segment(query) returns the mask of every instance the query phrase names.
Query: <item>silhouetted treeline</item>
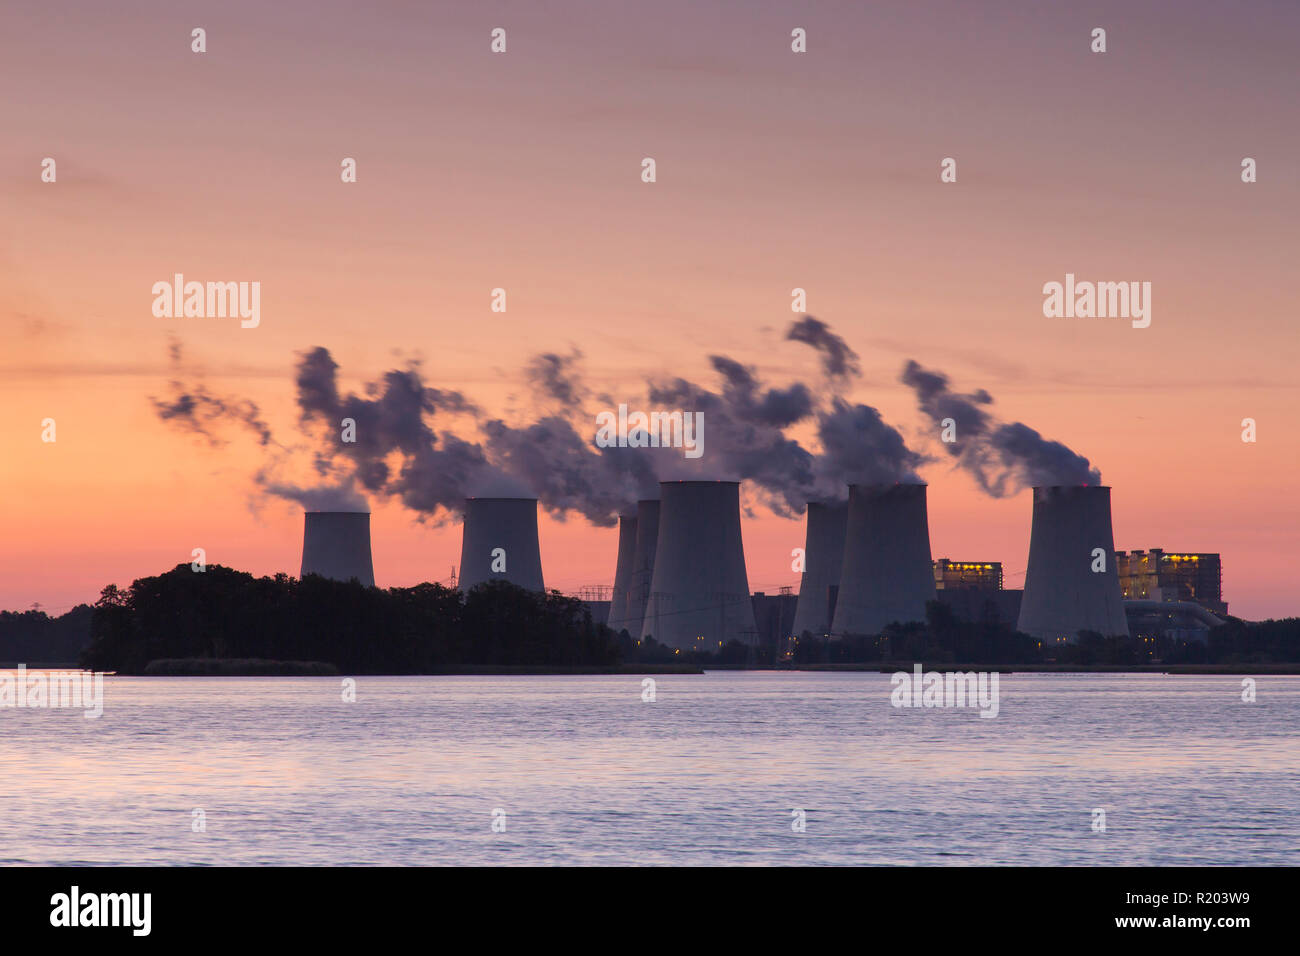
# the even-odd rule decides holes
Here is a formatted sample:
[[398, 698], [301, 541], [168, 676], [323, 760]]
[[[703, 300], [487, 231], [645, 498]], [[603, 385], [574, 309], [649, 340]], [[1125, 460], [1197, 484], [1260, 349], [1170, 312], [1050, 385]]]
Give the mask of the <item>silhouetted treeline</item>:
[[880, 635], [825, 638], [804, 634], [793, 646], [791, 662], [796, 666], [811, 664], [848, 664], [896, 661], [913, 661], [967, 663], [1038, 663], [1044, 658], [1036, 640], [993, 618], [977, 622], [970, 622], [957, 618], [950, 607], [937, 601], [927, 603], [927, 621], [889, 625]]
[[657, 665], [674, 664], [701, 667], [740, 668], [761, 668], [773, 666], [777, 656], [775, 649], [771, 647], [758, 647], [733, 640], [712, 652], [681, 650], [659, 643], [651, 636], [640, 642], [634, 639], [625, 630], [620, 633], [619, 643], [623, 661], [630, 664], [652, 664]]
[[184, 563], [166, 574], [136, 580], [128, 590], [107, 586], [93, 608], [92, 642], [80, 659], [87, 668], [141, 674], [150, 660], [173, 658], [239, 658], [328, 662], [347, 674], [403, 674], [448, 672], [462, 665], [607, 665], [619, 662], [619, 645], [606, 626], [594, 624], [583, 602], [552, 592], [543, 595], [500, 581], [482, 585], [465, 594], [434, 583], [386, 590], [333, 581], [311, 575], [300, 581], [283, 574], [260, 578], [213, 564], [199, 574]]
[[929, 602], [926, 623], [894, 624], [878, 636], [829, 638], [807, 635], [779, 645], [751, 645], [733, 641], [713, 652], [677, 650], [650, 639], [639, 641], [594, 622], [582, 601], [553, 592], [542, 594], [501, 582], [480, 585], [467, 594], [435, 584], [382, 590], [310, 576], [301, 581], [283, 574], [260, 578], [216, 565], [199, 574], [184, 563], [163, 575], [136, 580], [128, 590], [107, 586], [93, 609], [82, 606], [55, 620], [40, 612], [0, 613], [0, 661], [63, 662], [78, 659], [88, 668], [142, 674], [150, 661], [166, 659], [242, 659], [326, 662], [349, 674], [447, 673], [469, 666], [605, 667], [620, 664], [674, 664], [704, 667], [769, 667], [918, 661], [963, 664], [1118, 666], [1156, 663], [1225, 665], [1300, 664], [1300, 618], [1251, 623], [1232, 618], [1201, 642], [1162, 637], [1108, 637], [1083, 631], [1075, 643], [1047, 647], [994, 617], [974, 623], [958, 619], [946, 604]]
[[80, 654], [90, 642], [93, 608], [83, 604], [58, 617], [51, 617], [42, 611], [32, 610], [21, 612], [0, 611], [0, 662], [54, 664], [67, 664], [77, 661]]
[[1175, 665], [1188, 664], [1230, 665], [1253, 664], [1300, 663], [1300, 617], [1253, 623], [1230, 617], [1224, 625], [1211, 629], [1206, 641], [1192, 641], [1161, 635], [1146, 637], [1105, 637], [1094, 632], [1081, 632], [1076, 643], [1055, 648], [1047, 655], [1059, 663], [1117, 665], [1159, 663]]
[[1206, 652], [1208, 662], [1217, 663], [1293, 662], [1300, 659], [1300, 618], [1272, 619], [1261, 622], [1249, 622], [1230, 617], [1225, 624], [1211, 631]]
[[999, 664], [1057, 664], [1068, 665], [1209, 664], [1300, 663], [1300, 618], [1252, 623], [1233, 618], [1210, 631], [1207, 642], [1161, 636], [1147, 637], [1103, 636], [1093, 632], [1081, 632], [1074, 643], [1042, 647], [1037, 640], [996, 619], [972, 623], [956, 618], [949, 607], [937, 601], [927, 604], [927, 622], [891, 625], [881, 635], [872, 637], [822, 638], [804, 634], [794, 645], [790, 662], [795, 666], [814, 664], [845, 664], [910, 661]]

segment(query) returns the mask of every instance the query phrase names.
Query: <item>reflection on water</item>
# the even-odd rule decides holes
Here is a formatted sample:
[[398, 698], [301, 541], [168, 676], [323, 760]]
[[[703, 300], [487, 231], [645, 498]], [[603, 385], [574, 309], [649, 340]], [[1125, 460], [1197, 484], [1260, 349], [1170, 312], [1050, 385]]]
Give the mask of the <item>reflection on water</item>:
[[[78, 711], [0, 709], [0, 863], [185, 864], [1140, 864], [1300, 864], [1300, 677], [1261, 677], [1256, 704], [1240, 701], [1240, 678], [1130, 675], [1002, 675], [1000, 716], [981, 720], [977, 710], [893, 709], [885, 674], [715, 673], [657, 678], [657, 701], [645, 704], [637, 676], [358, 678], [357, 703], [344, 703], [336, 678], [106, 678], [104, 716], [89, 721]], [[806, 810], [806, 833], [791, 831], [791, 810]], [[1106, 833], [1092, 832], [1092, 809], [1106, 810]], [[506, 810], [506, 832], [492, 832], [495, 808]], [[194, 809], [202, 809], [206, 831], [192, 830]]]

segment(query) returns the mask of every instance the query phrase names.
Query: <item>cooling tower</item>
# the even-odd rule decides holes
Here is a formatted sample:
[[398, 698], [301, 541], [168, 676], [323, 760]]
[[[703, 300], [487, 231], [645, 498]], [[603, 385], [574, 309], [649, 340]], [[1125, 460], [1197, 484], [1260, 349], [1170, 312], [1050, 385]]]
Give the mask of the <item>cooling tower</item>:
[[628, 590], [635, 560], [637, 525], [637, 515], [619, 517], [619, 533], [616, 570], [607, 625], [617, 632], [628, 627], [627, 611], [628, 601]]
[[649, 598], [642, 628], [642, 637], [653, 635], [657, 642], [680, 648], [696, 647], [716, 651], [720, 640], [753, 643], [757, 632], [748, 586], [741, 532], [738, 481], [660, 482], [661, 493], [657, 541]]
[[656, 499], [638, 500], [637, 527], [633, 571], [629, 581], [626, 626], [630, 634], [637, 637], [641, 635], [646, 608], [649, 602], [658, 537], [660, 510], [660, 501]]
[[544, 590], [539, 544], [537, 517], [537, 498], [466, 498], [462, 539], [459, 586], [464, 592], [485, 581], [504, 580], [531, 590]]
[[936, 598], [928, 529], [926, 486], [921, 484], [896, 484], [883, 486], [850, 485], [841, 576], [832, 629], [837, 634], [878, 634], [892, 622], [925, 621], [927, 602]]
[[809, 502], [807, 510], [806, 539], [804, 553], [805, 569], [802, 576], [792, 632], [797, 636], [807, 631], [815, 635], [830, 633], [831, 628], [830, 603], [830, 588], [839, 586], [844, 552], [845, 532], [848, 507], [847, 503], [819, 503]]
[[[1024, 591], [1017, 630], [1045, 641], [1075, 640], [1080, 630], [1091, 630], [1107, 636], [1129, 634], [1115, 562], [1109, 486], [1054, 486], [1034, 488], [1031, 536]], [[1104, 551], [1104, 570], [1093, 572], [1095, 548]]]
[[338, 581], [358, 580], [364, 586], [375, 587], [370, 540], [370, 514], [366, 512], [308, 512], [304, 514], [304, 536], [300, 578], [312, 573]]

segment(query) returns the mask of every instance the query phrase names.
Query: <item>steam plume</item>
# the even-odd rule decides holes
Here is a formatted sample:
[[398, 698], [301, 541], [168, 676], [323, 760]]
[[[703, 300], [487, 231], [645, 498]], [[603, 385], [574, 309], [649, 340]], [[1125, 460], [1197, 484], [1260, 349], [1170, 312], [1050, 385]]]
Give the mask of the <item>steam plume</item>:
[[993, 497], [1002, 497], [1029, 486], [1058, 485], [1099, 485], [1102, 477], [1086, 458], [1059, 442], [1047, 439], [1034, 429], [1022, 423], [1001, 423], [986, 409], [994, 400], [984, 389], [966, 394], [953, 391], [945, 374], [924, 369], [913, 360], [908, 360], [900, 379], [914, 390], [922, 412], [940, 427], [950, 418], [955, 441], [943, 443], [959, 466], [970, 472], [982, 489]]
[[818, 352], [832, 392], [828, 402], [818, 408], [816, 413], [817, 433], [820, 450], [813, 463], [814, 485], [808, 497], [829, 502], [847, 500], [847, 484], [920, 483], [917, 470], [926, 458], [908, 448], [900, 432], [885, 422], [876, 408], [849, 400], [839, 393], [860, 375], [858, 356], [829, 325], [811, 316], [805, 316], [791, 324], [785, 339], [805, 343]]

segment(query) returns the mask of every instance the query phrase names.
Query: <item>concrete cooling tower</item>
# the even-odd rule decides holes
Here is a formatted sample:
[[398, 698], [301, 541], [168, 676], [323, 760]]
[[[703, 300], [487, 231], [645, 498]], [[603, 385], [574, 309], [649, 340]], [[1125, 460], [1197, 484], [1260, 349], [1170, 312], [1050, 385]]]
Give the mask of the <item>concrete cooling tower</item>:
[[[1074, 641], [1080, 630], [1091, 630], [1106, 636], [1129, 634], [1115, 560], [1109, 486], [1051, 486], [1034, 488], [1031, 535], [1025, 586], [1017, 629], [1046, 642]], [[1094, 549], [1102, 549], [1105, 570], [1094, 571]]]
[[460, 590], [467, 591], [485, 581], [504, 580], [531, 590], [544, 590], [537, 523], [537, 498], [466, 498], [464, 517], [459, 583]]
[[628, 590], [635, 558], [637, 519], [636, 515], [624, 516], [619, 517], [619, 531], [616, 570], [607, 624], [615, 631], [619, 631], [628, 626], [627, 617]]
[[305, 512], [303, 549], [300, 577], [312, 574], [339, 581], [356, 580], [368, 587], [375, 587], [370, 540], [370, 512], [312, 512]]
[[640, 637], [651, 590], [658, 537], [660, 513], [660, 502], [657, 498], [638, 501], [637, 527], [633, 570], [629, 581], [626, 629], [634, 636]]
[[809, 502], [807, 512], [806, 539], [804, 553], [805, 563], [792, 630], [794, 635], [800, 635], [807, 631], [815, 635], [830, 633], [832, 624], [830, 609], [831, 588], [839, 586], [844, 552], [845, 534], [848, 507], [847, 503], [819, 503]]
[[921, 484], [897, 484], [884, 486], [851, 485], [845, 531], [845, 541], [840, 584], [832, 628], [835, 634], [877, 635], [892, 622], [925, 621], [927, 602], [937, 598], [928, 531], [926, 486]]
[[660, 518], [650, 594], [641, 637], [653, 636], [658, 642], [680, 648], [718, 649], [719, 641], [754, 642], [757, 634], [744, 557], [741, 532], [738, 481], [661, 482]]

